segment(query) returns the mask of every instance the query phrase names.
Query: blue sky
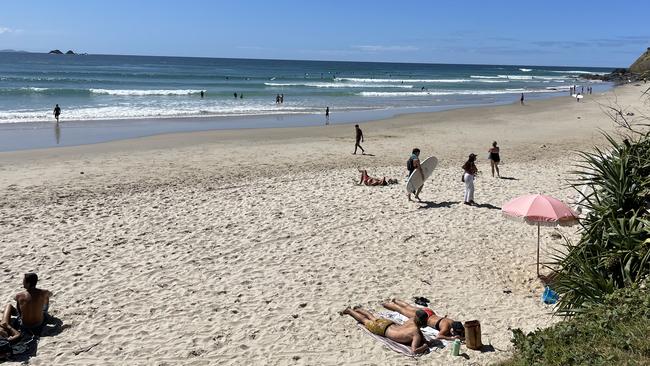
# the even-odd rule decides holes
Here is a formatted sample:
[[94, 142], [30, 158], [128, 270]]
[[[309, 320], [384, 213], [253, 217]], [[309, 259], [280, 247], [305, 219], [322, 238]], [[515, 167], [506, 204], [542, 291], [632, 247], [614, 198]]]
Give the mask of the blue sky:
[[544, 65], [599, 66], [628, 67], [650, 44], [650, 26], [647, 18], [650, 13], [650, 1], [497, 1], [437, 1], [331, 0], [327, 1], [187, 0], [110, 0], [9, 1], [3, 1], [0, 16], [0, 49], [17, 49], [40, 52], [58, 49], [92, 53], [327, 60]]

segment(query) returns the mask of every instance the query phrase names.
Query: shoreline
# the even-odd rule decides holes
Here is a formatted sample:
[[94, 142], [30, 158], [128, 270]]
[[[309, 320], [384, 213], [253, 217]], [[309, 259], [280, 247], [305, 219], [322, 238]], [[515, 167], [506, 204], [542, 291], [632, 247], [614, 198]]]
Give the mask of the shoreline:
[[[128, 130], [120, 138], [120, 131], [113, 131], [117, 136], [108, 139], [100, 137], [98, 141], [83, 143], [74, 143], [60, 146], [49, 144], [49, 146], [0, 150], [0, 158], [10, 156], [14, 153], [27, 153], [41, 151], [45, 154], [49, 152], [53, 154], [63, 153], [67, 150], [84, 151], [83, 146], [92, 146], [101, 145], [98, 149], [104, 151], [112, 149], [103, 145], [110, 144], [120, 144], [129, 150], [127, 141], [143, 141], [147, 145], [162, 147], [155, 141], [172, 142], [171, 148], [178, 139], [173, 135], [182, 135], [191, 139], [195, 138], [199, 141], [204, 141], [207, 134], [218, 140], [239, 139], [245, 140], [245, 136], [251, 136], [255, 140], [260, 135], [268, 135], [276, 138], [284, 136], [309, 137], [305, 131], [327, 128], [327, 130], [316, 130], [315, 136], [329, 136], [333, 130], [335, 136], [340, 136], [337, 132], [356, 123], [385, 127], [398, 128], [396, 121], [405, 122], [404, 127], [411, 127], [414, 119], [444, 121], [444, 117], [435, 118], [443, 113], [446, 118], [448, 113], [461, 112], [467, 110], [484, 110], [493, 112], [493, 108], [519, 107], [519, 101], [482, 105], [468, 105], [422, 108], [409, 108], [361, 111], [350, 111], [338, 114], [345, 114], [345, 118], [335, 117], [325, 127], [323, 115], [283, 115], [253, 116], [253, 119], [267, 121], [291, 118], [300, 125], [294, 126], [274, 126], [270, 127], [230, 128], [240, 120], [251, 119], [251, 116], [216, 118], [213, 117], [172, 118], [120, 120], [72, 121], [61, 123], [60, 135], [70, 132], [85, 138], [89, 131], [95, 135], [112, 130], [113, 124], [121, 125]], [[29, 130], [36, 136], [29, 136], [30, 140], [45, 139], [52, 141], [56, 134], [55, 123], [35, 122], [33, 124], [48, 125], [48, 128], [20, 128], [23, 123], [15, 123], [16, 129], [5, 128], [5, 132], [14, 132], [18, 134]], [[576, 100], [566, 95], [560, 96], [543, 96], [525, 101], [528, 106], [538, 106], [542, 109], [550, 104], [567, 105]], [[139, 124], [147, 125], [156, 124], [162, 122], [171, 122], [171, 131], [155, 133], [145, 131], [133, 134], [128, 129], [138, 128]], [[611, 95], [622, 86], [613, 86], [606, 91], [594, 93], [590, 99]], [[13, 140], [10, 134], [4, 133], [5, 147]], [[62, 131], [70, 124], [75, 124], [72, 131]], [[361, 114], [360, 118], [352, 119], [357, 114]], [[18, 143], [11, 142], [15, 144], [23, 143], [17, 136]], [[314, 124], [304, 125], [305, 120]], [[408, 111], [408, 109], [416, 109], [421, 111]], [[136, 123], [133, 126], [123, 124]], [[187, 124], [193, 124], [188, 130]], [[31, 142], [38, 145], [43, 142]], [[210, 128], [211, 125], [222, 127]], [[186, 125], [179, 129], [178, 125]], [[4, 128], [0, 124], [0, 131]]]
[[[58, 124], [51, 122], [16, 122], [0, 124], [0, 153], [5, 152], [97, 144], [166, 134], [232, 130], [243, 130], [277, 128], [321, 127], [325, 125], [325, 117], [321, 114], [269, 114], [271, 115], [170, 117], [127, 119], [77, 120], [65, 120]], [[405, 115], [436, 113], [471, 108], [497, 107], [517, 103], [502, 97], [491, 103], [485, 104], [467, 104], [421, 107], [411, 107], [338, 111], [334, 109], [329, 122], [329, 126], [371, 122], [399, 118]], [[544, 94], [531, 94], [526, 102], [533, 103], [539, 101], [566, 97], [565, 92]], [[597, 91], [593, 96], [603, 94], [616, 88], [611, 84], [605, 91]]]
[[[428, 297], [434, 310], [458, 320], [480, 319], [483, 343], [494, 345], [495, 352], [466, 352], [472, 363], [491, 364], [507, 358], [512, 350], [510, 329], [519, 328], [526, 332], [560, 321], [539, 299], [543, 288], [535, 276], [536, 228], [503, 219], [499, 207], [515, 196], [536, 192], [549, 194], [570, 204], [576, 195], [566, 184], [577, 156], [574, 152], [605, 142], [599, 130], [612, 131], [612, 123], [600, 108], [615, 98], [623, 108], [641, 115], [641, 87], [627, 85], [577, 102], [569, 97], [516, 104], [407, 115], [362, 124], [367, 155], [352, 155], [355, 129], [349, 125], [277, 129], [211, 131], [162, 135], [90, 145], [0, 153], [0, 237], [0, 261], [8, 264], [0, 283], [0, 301], [7, 302], [19, 289], [23, 272], [38, 272], [40, 287], [55, 291], [49, 311], [68, 326], [60, 335], [40, 338], [37, 355], [28, 361], [33, 365], [66, 364], [167, 363], [240, 364], [401, 364], [414, 362], [388, 350], [359, 330], [351, 318], [337, 315], [346, 306], [360, 304], [377, 312], [387, 298]], [[420, 147], [424, 156], [437, 156], [440, 162], [421, 194], [424, 202], [407, 202], [403, 184], [406, 161], [413, 147]], [[461, 165], [470, 152], [477, 153], [476, 207], [462, 205]], [[577, 227], [542, 230], [542, 261], [547, 261], [563, 242], [551, 235], [557, 231], [575, 241]], [[503, 179], [492, 178], [485, 153], [494, 139], [501, 148]], [[398, 179], [400, 184], [384, 187], [358, 186], [358, 168], [368, 169], [370, 175]], [[437, 365], [468, 362], [442, 349], [422, 357], [418, 362]], [[80, 356], [74, 351], [97, 344]]]

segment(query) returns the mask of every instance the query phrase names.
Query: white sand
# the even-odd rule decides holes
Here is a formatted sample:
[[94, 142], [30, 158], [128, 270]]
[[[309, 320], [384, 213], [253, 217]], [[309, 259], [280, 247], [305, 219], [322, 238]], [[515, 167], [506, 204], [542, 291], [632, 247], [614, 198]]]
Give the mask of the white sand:
[[[541, 192], [567, 201], [576, 196], [565, 184], [575, 156], [572, 151], [603, 143], [597, 128], [611, 129], [612, 124], [596, 102], [608, 104], [615, 92], [585, 97], [580, 104], [570, 97], [514, 105], [402, 116], [394, 119], [363, 124], [366, 150], [376, 156], [351, 156], [354, 128], [348, 125], [311, 128], [207, 132], [168, 135], [96, 145], [0, 154], [0, 301], [9, 301], [20, 288], [22, 273], [35, 270], [41, 277], [40, 285], [55, 292], [50, 312], [70, 326], [57, 336], [42, 338], [33, 365], [74, 364], [210, 364], [229, 365], [412, 364], [416, 362], [383, 348], [356, 328], [354, 319], [336, 314], [347, 305], [362, 304], [378, 311], [380, 301], [392, 297], [428, 296], [434, 310], [459, 320], [480, 319], [484, 344], [492, 344], [497, 351], [484, 354], [464, 349], [470, 359], [450, 357], [447, 349], [422, 357], [418, 364], [487, 364], [510, 356], [510, 327], [530, 331], [557, 321], [540, 301], [542, 286], [535, 278], [536, 228], [503, 219], [499, 209], [505, 201], [522, 194]], [[358, 167], [366, 168], [371, 175], [403, 178], [411, 148], [418, 146], [425, 156], [437, 155], [441, 163], [422, 193], [425, 204], [407, 202], [403, 185], [384, 187], [354, 186]], [[475, 200], [484, 207], [462, 206], [461, 166], [470, 151], [479, 155]], [[615, 89], [619, 104], [639, 115], [641, 87], [627, 86]], [[490, 177], [487, 149], [495, 138], [502, 149], [502, 175], [516, 180], [500, 180]], [[550, 238], [553, 228], [543, 228], [543, 259], [562, 241]], [[575, 228], [559, 230], [575, 239]], [[73, 352], [94, 344], [98, 345], [77, 355]]]

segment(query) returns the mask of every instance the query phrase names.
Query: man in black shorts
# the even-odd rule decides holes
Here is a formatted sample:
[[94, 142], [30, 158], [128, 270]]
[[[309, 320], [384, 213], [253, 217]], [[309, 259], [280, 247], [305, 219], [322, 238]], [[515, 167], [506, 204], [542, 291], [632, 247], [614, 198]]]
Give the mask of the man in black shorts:
[[365, 150], [363, 148], [360, 144], [360, 142], [363, 142], [364, 140], [363, 134], [361, 129], [360, 129], [358, 124], [356, 124], [355, 127], [356, 132], [355, 149], [353, 154], [356, 154], [357, 150], [357, 148], [360, 148], [362, 152], [362, 154], [365, 154]]

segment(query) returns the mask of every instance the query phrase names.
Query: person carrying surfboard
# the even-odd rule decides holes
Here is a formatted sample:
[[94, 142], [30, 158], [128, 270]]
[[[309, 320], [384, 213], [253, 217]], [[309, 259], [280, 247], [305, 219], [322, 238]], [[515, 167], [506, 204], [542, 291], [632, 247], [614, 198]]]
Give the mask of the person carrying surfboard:
[[[423, 183], [425, 179], [424, 174], [422, 171], [419, 158], [420, 152], [419, 148], [413, 148], [411, 156], [407, 162], [408, 176], [410, 177], [414, 171], [418, 170], [422, 177]], [[411, 194], [415, 192], [415, 198], [420, 201], [419, 195], [423, 187], [424, 183], [414, 192], [408, 192], [408, 200], [411, 201]]]

